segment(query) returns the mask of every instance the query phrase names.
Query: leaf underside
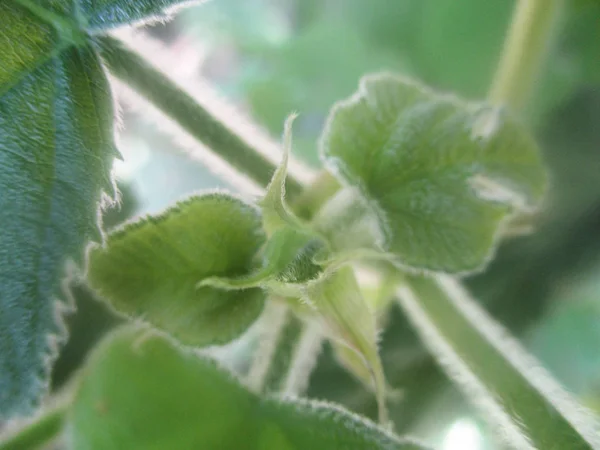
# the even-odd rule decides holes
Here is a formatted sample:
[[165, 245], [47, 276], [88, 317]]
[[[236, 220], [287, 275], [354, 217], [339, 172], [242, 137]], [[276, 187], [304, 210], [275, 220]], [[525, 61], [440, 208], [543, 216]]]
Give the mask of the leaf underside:
[[264, 301], [263, 291], [258, 288], [229, 291], [208, 286], [196, 287], [200, 281], [209, 277], [238, 277], [250, 273], [255, 265], [255, 256], [265, 241], [260, 214], [257, 209], [232, 196], [221, 193], [213, 193], [187, 199], [158, 216], [144, 218], [110, 234], [104, 247], [97, 247], [90, 252], [88, 278], [92, 286], [120, 313], [140, 318], [169, 333], [185, 344], [199, 346], [225, 343], [239, 336], [260, 314]]
[[[0, 1], [1, 28], [0, 35], [0, 166], [4, 169], [0, 175], [0, 206], [3, 210], [0, 225], [0, 336], [0, 416], [29, 413], [45, 387], [51, 349], [50, 335], [61, 332], [55, 301], [60, 294], [59, 287], [67, 258], [82, 265], [85, 244], [90, 240], [101, 242], [101, 234], [97, 224], [98, 206], [106, 195], [115, 195], [110, 173], [113, 159], [118, 156], [113, 137], [113, 105], [107, 80], [88, 33], [138, 21], [150, 15], [157, 18], [163, 9], [182, 2], [173, 0], [82, 0], [76, 3], [70, 0]], [[219, 318], [220, 311], [216, 307], [213, 316]]]
[[535, 207], [545, 192], [546, 177], [537, 147], [532, 139], [519, 124], [503, 111], [481, 105], [465, 104], [455, 98], [438, 95], [404, 79], [385, 74], [364, 78], [358, 93], [350, 99], [340, 103], [333, 109], [321, 143], [322, 156], [327, 166], [347, 184], [359, 187], [379, 225], [379, 232], [385, 236], [382, 250], [396, 255], [394, 262], [403, 267], [458, 273], [480, 269], [489, 257], [502, 221], [512, 211]]
[[69, 439], [78, 450], [91, 450], [112, 448], [143, 449], [179, 449], [202, 448], [214, 450], [226, 450], [242, 448], [250, 450], [301, 450], [309, 448], [368, 450], [422, 449], [420, 445], [395, 438], [374, 425], [337, 407], [305, 401], [283, 401], [273, 398], [261, 399], [245, 390], [232, 377], [216, 367], [214, 363], [178, 349], [164, 337], [130, 328], [117, 333], [96, 351], [85, 374], [69, 416]]
[[[68, 48], [24, 76], [0, 98], [0, 195], [1, 220], [0, 225], [0, 336], [0, 415], [22, 414], [30, 412], [45, 385], [49, 347], [48, 334], [58, 331], [54, 304], [67, 257], [72, 257], [77, 264], [82, 264], [85, 243], [89, 240], [101, 241], [100, 231], [96, 223], [99, 203], [103, 192], [114, 194], [110, 172], [112, 161], [117, 154], [113, 137], [113, 112], [108, 83], [98, 58], [90, 47]], [[0, 55], [1, 60], [9, 58], [6, 54]]]

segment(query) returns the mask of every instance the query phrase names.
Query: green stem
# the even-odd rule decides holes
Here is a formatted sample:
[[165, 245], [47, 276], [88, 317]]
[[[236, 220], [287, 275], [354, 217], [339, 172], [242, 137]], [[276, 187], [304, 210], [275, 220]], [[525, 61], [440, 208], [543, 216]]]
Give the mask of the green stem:
[[[149, 64], [139, 55], [114, 38], [104, 36], [96, 38], [102, 57], [112, 73], [160, 109], [190, 134], [212, 150], [237, 170], [263, 186], [268, 184], [275, 169], [276, 165], [232, 131], [158, 69]], [[302, 183], [288, 175], [286, 189], [291, 197], [298, 195], [302, 189]]]
[[300, 217], [306, 220], [310, 220], [313, 216], [341, 187], [339, 181], [329, 172], [323, 169], [310, 185], [306, 187], [304, 191], [292, 203], [293, 210]]
[[0, 441], [0, 450], [32, 450], [39, 449], [50, 442], [58, 436], [62, 429], [63, 422], [66, 411], [66, 407], [58, 407], [42, 415], [32, 423], [26, 426], [11, 437], [5, 440]]
[[512, 448], [562, 449], [585, 450], [600, 448], [600, 436], [594, 419], [582, 411], [580, 406], [562, 389], [520, 345], [473, 300], [457, 281], [448, 276], [425, 277], [407, 276], [408, 285], [398, 289], [399, 303], [426, 346], [442, 368], [477, 406], [491, 425], [497, 428]]
[[526, 103], [530, 94], [549, 42], [553, 23], [562, 0], [518, 0], [508, 35], [506, 39], [502, 56], [489, 95], [489, 100], [493, 103], [501, 105], [507, 105], [516, 110], [521, 109]]

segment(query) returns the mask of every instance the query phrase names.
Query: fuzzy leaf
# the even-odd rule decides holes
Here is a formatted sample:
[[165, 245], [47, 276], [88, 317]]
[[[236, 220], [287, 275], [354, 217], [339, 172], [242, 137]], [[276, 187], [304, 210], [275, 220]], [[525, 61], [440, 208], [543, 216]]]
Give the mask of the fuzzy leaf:
[[269, 235], [284, 227], [304, 228], [303, 224], [293, 213], [288, 207], [285, 201], [286, 191], [286, 182], [289, 160], [292, 144], [292, 124], [297, 116], [293, 114], [287, 118], [284, 128], [284, 136], [283, 155], [282, 160], [272, 177], [267, 189], [265, 196], [261, 199], [259, 203], [262, 209], [264, 227]]
[[[36, 3], [45, 10], [60, 16], [67, 17], [73, 17], [76, 13], [76, 4], [73, 0], [36, 0], [35, 4]], [[19, 0], [12, 0], [13, 2], [18, 3]]]
[[313, 262], [313, 257], [324, 244], [317, 237], [291, 227], [286, 226], [277, 230], [268, 240], [261, 253], [262, 266], [253, 272], [241, 277], [231, 277], [213, 276], [205, 279], [198, 283], [198, 287], [209, 286], [220, 289], [231, 290], [259, 287], [267, 288], [290, 283], [304, 283], [317, 277], [323, 269]]
[[[97, 220], [97, 211], [102, 191], [113, 194], [110, 172], [112, 162], [117, 153], [114, 143], [112, 103], [106, 78], [98, 58], [89, 47], [64, 51], [29, 73], [0, 97], [0, 208], [2, 215], [0, 221], [0, 406], [0, 415], [21, 414], [30, 412], [46, 384], [48, 354], [50, 350], [49, 334], [58, 331], [53, 304], [56, 298], [66, 259], [70, 257], [81, 264], [86, 242], [91, 239], [101, 241]], [[28, 63], [23, 69], [29, 69], [33, 66]], [[8, 6], [3, 2], [1, 8]]]
[[68, 421], [68, 438], [73, 447], [79, 450], [102, 450], [111, 448], [187, 450], [193, 448], [212, 450], [230, 450], [243, 448], [249, 450], [303, 450], [309, 448], [335, 450], [380, 450], [421, 449], [417, 444], [396, 438], [372, 424], [337, 407], [305, 401], [283, 401], [272, 399], [263, 400], [247, 391], [235, 380], [209, 361], [179, 349], [165, 338], [151, 333], [144, 334], [134, 329], [126, 329], [118, 332], [100, 346], [91, 359], [78, 390]]
[[314, 307], [325, 324], [331, 338], [345, 346], [356, 354], [369, 374], [372, 384], [377, 395], [380, 422], [387, 424], [387, 410], [385, 404], [385, 379], [378, 353], [377, 344], [377, 328], [375, 316], [368, 306], [360, 291], [357, 281], [350, 267], [343, 267], [336, 271], [308, 284], [305, 291], [306, 301]]
[[196, 288], [199, 281], [208, 277], [237, 277], [250, 273], [254, 266], [254, 257], [265, 240], [259, 210], [228, 194], [214, 193], [187, 199], [158, 216], [148, 217], [129, 224], [109, 235], [104, 248], [95, 248], [90, 254], [88, 276], [91, 285], [103, 295], [118, 312], [140, 318], [171, 334], [185, 344], [198, 346], [228, 342], [242, 333], [258, 317], [264, 302], [263, 291], [257, 288], [235, 291], [227, 291], [206, 286]]
[[32, 14], [29, 10], [12, 1], [1, 1], [0, 6], [0, 16], [2, 20], [2, 27], [0, 31], [0, 96], [13, 86], [22, 78], [49, 58], [50, 54], [58, 43], [58, 36], [53, 27]]
[[190, 3], [194, 0], [81, 0], [81, 14], [87, 18], [87, 28], [91, 30], [105, 30], [134, 23], [143, 20], [165, 20], [168, 16], [168, 10], [186, 3]]
[[546, 178], [537, 147], [532, 139], [517, 122], [501, 111], [481, 105], [466, 104], [452, 97], [438, 95], [420, 86], [397, 77], [385, 74], [363, 78], [358, 95], [337, 105], [333, 110], [322, 139], [322, 152], [327, 165], [347, 183], [358, 187], [369, 205], [384, 237], [381, 250], [395, 254], [394, 263], [403, 266], [456, 273], [479, 269], [489, 257], [501, 222], [512, 210], [536, 207], [545, 190]]

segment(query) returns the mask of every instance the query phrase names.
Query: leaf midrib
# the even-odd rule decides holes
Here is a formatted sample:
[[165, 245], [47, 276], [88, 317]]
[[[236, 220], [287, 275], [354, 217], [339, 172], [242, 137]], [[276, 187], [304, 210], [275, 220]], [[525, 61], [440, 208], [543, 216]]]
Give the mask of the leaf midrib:
[[87, 44], [87, 40], [86, 33], [83, 27], [77, 26], [80, 23], [72, 23], [63, 16], [54, 13], [31, 2], [31, 0], [8, 0], [19, 5], [44, 22], [52, 26], [59, 38], [57, 45], [49, 52], [37, 60], [35, 64], [31, 67], [18, 73], [13, 81], [0, 87], [0, 98], [17, 85], [28, 75], [34, 72], [49, 61], [58, 56], [73, 46], [82, 46]]
[[[57, 14], [38, 5], [29, 0], [11, 0], [11, 1], [20, 5], [41, 20], [54, 27], [62, 41], [66, 41], [72, 44], [82, 44], [83, 42], [76, 40], [81, 37], [86, 34], [84, 28], [77, 17], [73, 20], [59, 14]], [[76, 42], [72, 42], [74, 38]]]

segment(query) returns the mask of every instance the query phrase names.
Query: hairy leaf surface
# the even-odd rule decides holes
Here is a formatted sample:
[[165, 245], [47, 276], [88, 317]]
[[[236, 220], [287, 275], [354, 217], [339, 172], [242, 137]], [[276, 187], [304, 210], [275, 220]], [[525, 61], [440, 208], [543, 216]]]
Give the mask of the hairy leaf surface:
[[177, 348], [165, 338], [148, 332], [141, 333], [133, 328], [120, 331], [99, 348], [91, 360], [78, 391], [69, 419], [68, 427], [70, 443], [79, 450], [118, 448], [153, 450], [160, 449], [187, 450], [193, 448], [224, 450], [243, 448], [249, 450], [285, 450], [324, 449], [382, 450], [421, 449], [421, 445], [394, 437], [371, 423], [334, 406], [304, 401], [283, 401], [271, 398], [263, 400], [241, 387], [238, 382], [209, 361]]
[[1, 1], [0, 6], [0, 16], [2, 20], [2, 27], [0, 31], [0, 95], [4, 93], [28, 73], [44, 62], [57, 44], [59, 37], [51, 25], [44, 22], [25, 8], [12, 1]]
[[89, 47], [65, 50], [29, 73], [0, 97], [0, 220], [0, 356], [0, 415], [30, 412], [45, 384], [49, 349], [48, 334], [57, 331], [54, 306], [66, 259], [70, 257], [81, 264], [85, 245], [89, 239], [102, 241], [97, 223], [97, 211], [102, 192], [113, 193], [110, 169], [117, 152], [114, 145], [112, 103], [106, 78], [98, 58]]
[[486, 106], [466, 104], [455, 98], [437, 95], [413, 83], [391, 75], [378, 75], [364, 78], [358, 94], [334, 108], [322, 140], [322, 152], [326, 164], [348, 184], [358, 186], [366, 199], [384, 237], [381, 250], [396, 254], [395, 262], [402, 266], [457, 273], [479, 269], [488, 258], [502, 221], [512, 210], [535, 207], [545, 191], [546, 178], [537, 147], [532, 139], [517, 122], [501, 111]]
[[102, 294], [118, 312], [142, 319], [171, 334], [187, 345], [203, 345], [225, 343], [240, 335], [258, 317], [264, 302], [264, 294], [260, 288], [228, 291], [207, 286], [197, 287], [198, 282], [209, 277], [238, 277], [250, 273], [254, 266], [254, 258], [265, 240], [260, 213], [257, 209], [230, 195], [218, 193], [189, 198], [158, 216], [148, 217], [129, 224], [109, 235], [104, 248], [94, 248], [90, 254], [88, 277], [92, 286]]
[[192, 2], [190, 0], [81, 0], [81, 9], [83, 14], [87, 19], [87, 28], [91, 30], [104, 30], [128, 24], [146, 19], [160, 20], [169, 17], [165, 11], [180, 4]]

